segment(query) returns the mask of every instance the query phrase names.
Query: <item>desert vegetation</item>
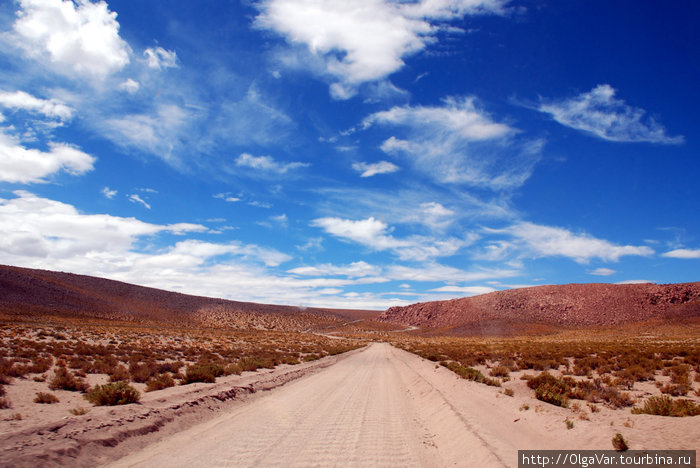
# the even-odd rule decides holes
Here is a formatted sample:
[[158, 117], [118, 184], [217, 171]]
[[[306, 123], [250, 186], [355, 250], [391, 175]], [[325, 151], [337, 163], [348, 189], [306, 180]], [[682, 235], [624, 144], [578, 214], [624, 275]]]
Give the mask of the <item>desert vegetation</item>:
[[648, 414], [670, 416], [689, 416], [700, 414], [700, 344], [694, 327], [669, 329], [658, 335], [616, 332], [570, 331], [545, 336], [472, 338], [462, 337], [425, 337], [409, 336], [393, 337], [392, 344], [446, 367], [465, 379], [492, 386], [505, 386], [503, 393], [518, 386], [517, 381], [525, 381], [527, 390], [533, 398], [548, 404], [571, 409], [582, 419], [587, 418], [585, 407], [593, 414], [599, 411], [598, 404], [611, 409], [629, 409], [634, 414]]
[[7, 395], [7, 388], [20, 381], [33, 381], [40, 387], [33, 402], [37, 404], [52, 404], [62, 399], [61, 392], [75, 392], [83, 394], [84, 399], [95, 405], [113, 405], [139, 402], [142, 392], [154, 392], [178, 385], [186, 385], [199, 382], [212, 383], [222, 376], [273, 368], [279, 365], [292, 365], [344, 352], [364, 345], [360, 340], [334, 339], [310, 333], [284, 332], [256, 330], [206, 329], [146, 326], [120, 323], [80, 322], [51, 320], [30, 323], [8, 320], [0, 324], [0, 409], [18, 408]]

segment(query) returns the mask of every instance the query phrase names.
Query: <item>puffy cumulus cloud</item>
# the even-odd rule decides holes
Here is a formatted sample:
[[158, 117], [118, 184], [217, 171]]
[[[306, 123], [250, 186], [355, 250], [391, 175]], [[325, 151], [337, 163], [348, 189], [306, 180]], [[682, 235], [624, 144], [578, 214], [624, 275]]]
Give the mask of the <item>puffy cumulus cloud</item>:
[[[404, 66], [404, 58], [425, 48], [428, 43], [435, 41], [435, 35], [444, 21], [468, 15], [481, 14], [502, 14], [505, 0], [424, 0], [416, 2], [403, 2], [387, 0], [357, 0], [350, 2], [340, 2], [332, 0], [264, 0], [257, 5], [261, 14], [255, 19], [258, 27], [274, 31], [285, 37], [289, 43], [306, 46], [315, 59], [321, 59], [322, 73], [329, 75], [335, 82], [330, 86], [331, 95], [337, 99], [347, 99], [353, 96], [361, 84], [381, 80]], [[319, 66], [312, 60], [308, 66], [313, 69]]]
[[14, 183], [35, 183], [46, 182], [46, 178], [62, 171], [74, 175], [80, 175], [92, 170], [96, 159], [73, 146], [62, 143], [49, 143], [48, 152], [22, 146], [17, 138], [6, 133], [0, 128], [0, 181]]
[[119, 84], [119, 89], [123, 90], [129, 93], [129, 94], [133, 94], [137, 92], [140, 88], [140, 83], [130, 78]]
[[84, 0], [76, 2], [69, 0], [19, 0], [18, 17], [14, 24], [15, 44], [25, 50], [29, 56], [50, 62], [57, 71], [65, 74], [103, 77], [121, 69], [129, 63], [130, 50], [128, 45], [119, 35], [119, 26], [116, 13], [109, 10], [107, 3], [102, 1], [95, 3]]
[[669, 258], [690, 259], [700, 259], [700, 249], [688, 249], [683, 248], [679, 249], [675, 249], [665, 253], [661, 255]]
[[[190, 238], [156, 247], [164, 234], [190, 235], [209, 231], [205, 226], [191, 223], [159, 224], [146, 223], [137, 219], [100, 214], [84, 214], [71, 205], [17, 190], [12, 199], [0, 199], [0, 263], [35, 268], [58, 270], [91, 275], [185, 293], [258, 302], [327, 307], [385, 308], [398, 302], [393, 299], [373, 294], [352, 295], [343, 291], [345, 286], [386, 281], [382, 278], [358, 277], [354, 278], [314, 277], [300, 273], [290, 274], [276, 272], [276, 268], [293, 257], [271, 248], [234, 241], [216, 243]], [[358, 275], [363, 270], [371, 274], [371, 267], [358, 263], [345, 271], [355, 270]], [[322, 267], [318, 272], [333, 274]]]
[[236, 166], [250, 168], [260, 172], [280, 174], [284, 174], [295, 169], [309, 166], [308, 163], [297, 162], [281, 163], [269, 156], [256, 156], [246, 153], [242, 153], [235, 161]]
[[382, 174], [395, 172], [399, 170], [399, 167], [390, 162], [386, 161], [379, 161], [379, 162], [370, 164], [362, 162], [355, 163], [351, 166], [355, 171], [360, 172], [360, 177], [371, 177], [378, 174]]
[[382, 144], [381, 149], [388, 153], [403, 154], [409, 157], [415, 168], [441, 183], [462, 184], [496, 190], [518, 187], [526, 181], [540, 157], [543, 142], [539, 140], [519, 141], [515, 138], [518, 131], [505, 124], [496, 122], [484, 111], [478, 108], [473, 97], [445, 99], [441, 106], [399, 106], [370, 115], [363, 121], [362, 129], [378, 125], [396, 128], [403, 133], [403, 137], [392, 136]]
[[34, 96], [23, 91], [9, 92], [4, 92], [0, 91], [0, 106], [14, 110], [24, 110], [30, 112], [37, 113], [49, 118], [62, 120], [70, 120], [75, 110], [59, 100], [55, 99], [42, 99]]
[[563, 125], [609, 141], [620, 142], [646, 142], [666, 144], [681, 144], [685, 139], [681, 136], [670, 137], [663, 126], [650, 117], [645, 117], [646, 112], [642, 109], [627, 105], [623, 100], [615, 98], [616, 91], [608, 84], [602, 84], [595, 87], [591, 91], [569, 99], [557, 100], [541, 103], [538, 110], [551, 115], [557, 122]]
[[391, 251], [403, 260], [412, 260], [423, 261], [431, 258], [454, 255], [462, 248], [470, 244], [474, 240], [469, 238], [461, 239], [452, 237], [444, 239], [415, 235], [400, 239], [391, 235], [391, 230], [386, 223], [372, 217], [361, 220], [352, 220], [333, 217], [315, 219], [311, 224], [340, 239], [354, 242], [377, 251]]
[[[25, 191], [15, 191], [15, 199], [1, 199], [0, 204], [0, 231], [2, 235], [2, 253], [3, 263], [18, 264], [26, 264], [29, 259], [77, 260], [77, 257], [111, 253], [116, 256], [127, 252], [141, 236], [155, 235], [162, 232], [181, 233], [206, 231], [205, 226], [183, 223], [168, 225], [156, 225], [142, 222], [133, 218], [124, 218], [101, 214], [95, 215], [82, 214], [72, 205], [40, 197]], [[23, 251], [22, 245], [33, 245], [33, 249]]]
[[523, 222], [504, 229], [488, 229], [484, 231], [496, 234], [506, 234], [510, 236], [510, 241], [502, 242], [496, 242], [494, 250], [499, 254], [491, 256], [493, 260], [508, 254], [514, 253], [519, 256], [535, 258], [558, 256], [568, 257], [580, 263], [586, 263], [592, 259], [597, 258], [607, 261], [617, 261], [623, 256], [650, 256], [655, 252], [648, 246], [617, 245], [606, 240], [596, 238], [587, 234], [576, 234], [566, 229], [535, 224], [527, 222]]
[[153, 48], [148, 48], [143, 52], [147, 60], [147, 65], [151, 68], [159, 69], [177, 67], [177, 55], [175, 51], [169, 51], [161, 47], [157, 47]]

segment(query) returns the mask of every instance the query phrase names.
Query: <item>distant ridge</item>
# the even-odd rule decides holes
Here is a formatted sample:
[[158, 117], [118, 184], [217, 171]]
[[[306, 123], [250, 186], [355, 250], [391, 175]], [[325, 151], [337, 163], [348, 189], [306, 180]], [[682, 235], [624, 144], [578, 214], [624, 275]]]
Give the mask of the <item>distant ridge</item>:
[[17, 317], [48, 316], [116, 321], [162, 323], [185, 326], [192, 325], [219, 327], [250, 328], [284, 330], [301, 330], [341, 324], [353, 320], [373, 318], [379, 314], [375, 311], [343, 310], [316, 308], [301, 308], [293, 306], [260, 304], [188, 295], [85, 275], [0, 265], [0, 313]]
[[443, 301], [420, 303], [402, 307], [393, 307], [381, 314], [377, 320], [407, 325], [435, 328], [490, 329], [504, 329], [525, 324], [540, 324], [550, 326], [614, 326], [651, 320], [674, 321], [700, 317], [700, 282], [664, 285], [646, 284], [613, 285], [609, 284], [574, 284], [541, 286], [499, 291], [477, 296]]

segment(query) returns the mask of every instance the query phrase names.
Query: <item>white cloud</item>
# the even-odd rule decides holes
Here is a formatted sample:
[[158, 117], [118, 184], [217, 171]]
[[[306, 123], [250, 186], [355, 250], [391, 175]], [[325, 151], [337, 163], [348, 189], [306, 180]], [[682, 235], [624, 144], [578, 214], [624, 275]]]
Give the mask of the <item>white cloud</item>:
[[223, 193], [215, 194], [214, 197], [215, 198], [221, 199], [227, 202], [231, 203], [240, 201], [241, 199], [240, 197], [236, 197], [227, 192]]
[[415, 168], [441, 183], [462, 184], [499, 190], [521, 186], [530, 175], [539, 158], [543, 142], [538, 140], [521, 142], [514, 140], [518, 131], [505, 124], [496, 122], [484, 111], [478, 108], [473, 97], [461, 98], [446, 98], [441, 106], [402, 106], [375, 113], [364, 119], [362, 127], [366, 129], [375, 125], [395, 127], [406, 135], [402, 138], [389, 137], [380, 148], [387, 153], [408, 155]]
[[430, 262], [417, 267], [413, 267], [402, 265], [393, 265], [386, 268], [385, 276], [394, 280], [401, 281], [436, 282], [448, 282], [461, 283], [479, 281], [490, 279], [503, 278], [518, 276], [521, 272], [515, 269], [490, 269], [480, 268], [469, 271], [447, 266], [432, 262]]
[[574, 98], [543, 103], [539, 106], [538, 110], [551, 115], [558, 123], [587, 133], [609, 141], [620, 142], [646, 142], [668, 144], [681, 144], [685, 139], [681, 136], [668, 136], [665, 129], [651, 117], [645, 118], [645, 110], [630, 106], [622, 100], [615, 98], [616, 90], [606, 83], [596, 87], [587, 93], [583, 93]]
[[589, 272], [589, 274], [593, 275], [602, 276], [608, 276], [612, 275], [616, 273], [616, 271], [612, 269], [606, 268], [601, 267]]
[[117, 194], [118, 193], [117, 190], [113, 190], [108, 187], [104, 187], [101, 192], [105, 197], [109, 199], [113, 199]]
[[[187, 239], [160, 247], [154, 247], [163, 233], [184, 234], [207, 232], [207, 227], [198, 224], [182, 223], [163, 225], [146, 223], [134, 218], [126, 218], [102, 214], [83, 214], [71, 205], [37, 196], [23, 191], [17, 191], [15, 199], [0, 199], [0, 264], [74, 272], [185, 293], [255, 302], [328, 307], [365, 308], [384, 308], [399, 302], [372, 294], [362, 294], [357, 297], [338, 295], [340, 288], [354, 281], [341, 278], [300, 278], [296, 275], [275, 274], [273, 269], [293, 258], [276, 250], [236, 241], [214, 243], [193, 239]], [[358, 281], [371, 281], [360, 277]]]
[[11, 109], [19, 109], [38, 113], [50, 118], [56, 118], [62, 120], [68, 120], [73, 116], [74, 109], [59, 100], [53, 99], [41, 99], [22, 91], [13, 92], [0, 92], [0, 106]]
[[177, 56], [175, 51], [169, 51], [159, 46], [158, 47], [145, 49], [144, 55], [147, 59], [148, 67], [157, 69], [177, 67]]
[[388, 250], [394, 252], [401, 260], [415, 260], [422, 261], [430, 258], [453, 255], [462, 248], [471, 243], [474, 239], [458, 239], [453, 237], [442, 239], [416, 235], [407, 237], [403, 239], [398, 239], [391, 235], [391, 230], [386, 223], [372, 217], [362, 220], [353, 220], [331, 217], [314, 219], [310, 225], [324, 229], [327, 233], [344, 240], [352, 241], [378, 251]]
[[49, 151], [44, 151], [23, 147], [16, 138], [7, 134], [0, 127], [0, 181], [14, 183], [35, 183], [46, 182], [47, 177], [62, 171], [74, 175], [80, 175], [92, 170], [95, 158], [70, 145], [62, 143], [49, 143]]
[[390, 162], [384, 161], [380, 161], [372, 164], [364, 163], [365, 162], [354, 163], [352, 166], [354, 170], [361, 173], [360, 177], [370, 177], [379, 174], [390, 173], [398, 171], [399, 167], [395, 165]]
[[467, 296], [471, 296], [485, 294], [496, 291], [496, 289], [491, 287], [483, 286], [445, 286], [439, 288], [431, 289], [432, 292], [441, 292], [458, 293], [463, 294]]
[[285, 163], [278, 162], [269, 156], [257, 156], [257, 157], [247, 153], [243, 153], [234, 161], [238, 167], [247, 167], [259, 171], [280, 174], [284, 174], [291, 170], [309, 166], [308, 163], [295, 162]]
[[[18, 264], [15, 260], [39, 257], [60, 260], [93, 255], [98, 252], [119, 254], [128, 251], [139, 237], [153, 235], [163, 232], [181, 233], [188, 232], [201, 232], [206, 230], [205, 226], [183, 223], [168, 225], [156, 225], [142, 222], [133, 218], [124, 218], [107, 215], [90, 215], [82, 214], [73, 206], [60, 202], [40, 197], [25, 191], [15, 191], [15, 199], [0, 199], [0, 252], [2, 252], [2, 263]], [[23, 246], [34, 246], [29, 250], [24, 250]]]
[[629, 284], [652, 284], [653, 282], [648, 280], [640, 279], [634, 279], [630, 280], [627, 280], [615, 283], [616, 284], [622, 285]]
[[357, 278], [357, 277], [378, 276], [381, 274], [381, 268], [367, 263], [363, 261], [359, 261], [346, 265], [340, 266], [329, 264], [323, 264], [312, 266], [299, 267], [289, 270], [289, 273], [305, 276], [345, 276]]
[[363, 125], [365, 129], [375, 123], [401, 125], [418, 128], [430, 127], [436, 129], [442, 134], [450, 136], [454, 135], [469, 141], [481, 141], [504, 137], [515, 131], [507, 125], [494, 122], [486, 113], [476, 107], [473, 97], [460, 99], [452, 98], [445, 99], [444, 106], [440, 107], [411, 106], [395, 107], [387, 111], [381, 111], [371, 115], [364, 120]]
[[109, 10], [108, 5], [102, 1], [95, 3], [84, 1], [75, 2], [68, 0], [19, 0], [20, 8], [17, 13], [18, 18], [14, 24], [15, 44], [25, 50], [27, 54], [39, 60], [47, 60], [61, 73], [103, 77], [119, 70], [129, 63], [129, 46], [119, 35], [119, 24], [116, 19], [117, 14]]
[[152, 114], [134, 114], [116, 118], [107, 119], [99, 125], [101, 130], [104, 134], [117, 145], [133, 148], [140, 151], [148, 151], [173, 164], [179, 163], [173, 154], [175, 147], [175, 142], [179, 141], [176, 136], [182, 133], [192, 117], [189, 112], [179, 106], [172, 104], [160, 104]]
[[569, 257], [580, 263], [586, 263], [595, 257], [607, 261], [618, 261], [621, 256], [649, 256], [655, 252], [648, 246], [617, 245], [605, 240], [596, 238], [584, 233], [576, 234], [562, 228], [539, 225], [527, 222], [523, 222], [504, 229], [485, 229], [486, 232], [507, 234], [512, 237], [510, 242], [497, 242], [496, 248], [502, 256], [513, 250], [526, 257], [535, 258], [557, 256]]
[[[435, 41], [435, 36], [442, 22], [469, 14], [502, 14], [505, 1], [495, 0], [426, 0], [410, 3], [385, 0], [355, 0], [351, 2], [340, 2], [332, 0], [265, 0], [257, 4], [261, 14], [255, 20], [259, 27], [275, 31], [286, 38], [289, 43], [306, 46], [315, 59], [321, 61], [322, 72], [336, 81], [330, 87], [331, 95], [337, 99], [347, 99], [353, 96], [361, 84], [380, 80], [404, 67], [403, 58], [421, 50], [429, 43]], [[309, 62], [308, 67], [315, 68], [317, 64]]]
[[138, 91], [140, 87], [140, 84], [136, 81], [130, 78], [120, 84], [119, 87], [121, 89], [128, 92], [128, 93], [132, 94]]
[[140, 204], [145, 207], [145, 208], [150, 210], [151, 208], [150, 204], [149, 204], [138, 195], [136, 194], [131, 194], [126, 197], [130, 200], [129, 201], [136, 204]]
[[661, 256], [672, 258], [687, 259], [700, 259], [700, 249], [686, 249], [683, 248], [679, 249], [675, 249], [665, 253]]

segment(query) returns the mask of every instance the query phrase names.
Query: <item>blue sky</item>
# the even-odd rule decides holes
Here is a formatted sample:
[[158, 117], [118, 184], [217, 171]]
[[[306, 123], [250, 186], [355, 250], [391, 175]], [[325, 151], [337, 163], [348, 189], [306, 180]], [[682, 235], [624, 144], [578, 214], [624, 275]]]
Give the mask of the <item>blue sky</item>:
[[81, 273], [183, 292], [265, 303], [382, 309], [388, 306], [464, 296], [527, 285], [597, 282], [684, 282], [700, 280], [700, 152], [699, 33], [700, 6], [697, 2], [444, 0], [401, 1], [375, 0], [291, 0], [171, 2], [21, 0], [0, 3], [0, 263]]

